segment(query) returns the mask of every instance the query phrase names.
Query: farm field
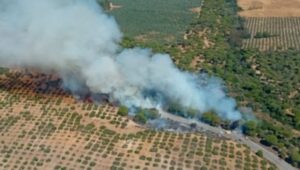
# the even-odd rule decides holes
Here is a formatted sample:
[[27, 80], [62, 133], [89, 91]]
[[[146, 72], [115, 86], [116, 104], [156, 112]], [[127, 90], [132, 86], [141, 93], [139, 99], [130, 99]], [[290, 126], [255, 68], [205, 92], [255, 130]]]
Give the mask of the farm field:
[[[249, 39], [244, 39], [242, 48], [253, 48], [261, 50], [259, 51], [280, 50], [295, 49], [300, 50], [300, 17], [247, 17], [245, 22], [245, 26], [251, 35]], [[259, 38], [259, 34], [266, 34], [265, 36], [263, 35]]]
[[[115, 17], [124, 33], [123, 47], [130, 48], [137, 46], [152, 48], [156, 52], [169, 53], [179, 69], [220, 77], [228, 88], [228, 94], [236, 99], [239, 108], [249, 108], [258, 121], [248, 121], [242, 127], [243, 133], [256, 142], [264, 145], [270, 151], [285, 161], [298, 168], [300, 167], [300, 116], [299, 37], [299, 20], [297, 0], [284, 1], [274, 0], [238, 0], [239, 6], [232, 0], [197, 1], [168, 0], [164, 1], [152, 0], [135, 0], [131, 1], [117, 0], [108, 0], [111, 4], [107, 11]], [[231, 169], [277, 169], [237, 141], [213, 137], [209, 133], [201, 134], [197, 132], [183, 133], [151, 130], [134, 122], [132, 117], [120, 116], [118, 107], [113, 104], [93, 104], [87, 97], [84, 101], [78, 100], [60, 88], [61, 81], [56, 77], [42, 74], [24, 73], [17, 71], [3, 74], [8, 70], [0, 68], [0, 156], [0, 169], [171, 169]], [[243, 31], [250, 32], [250, 39], [243, 38]]]
[[0, 96], [1, 100], [0, 107], [0, 136], [0, 169], [125, 169], [213, 169], [217, 170], [246, 169], [277, 169], [253, 153], [246, 147], [233, 141], [211, 137], [197, 133], [183, 133], [146, 130], [127, 118], [117, 115], [118, 108], [109, 104], [97, 105], [77, 100], [57, 88], [57, 80], [53, 76], [25, 74], [14, 72], [0, 78]]
[[[284, 28], [280, 33], [282, 34], [281, 39], [286, 40], [289, 34], [290, 40], [282, 50], [271, 50], [261, 51], [251, 48], [242, 48], [245, 38], [245, 32], [248, 37], [248, 31], [243, 20], [248, 19], [237, 15], [239, 8], [234, 0], [225, 2], [221, 0], [214, 1], [204, 1], [200, 15], [188, 34], [187, 39], [173, 48], [166, 48], [166, 51], [172, 55], [180, 68], [197, 72], [203, 72], [221, 77], [225, 82], [228, 88], [229, 93], [236, 98], [239, 106], [252, 108], [255, 116], [259, 121], [254, 123], [254, 130], [246, 134], [256, 138], [260, 142], [264, 142], [270, 139], [275, 140], [265, 146], [273, 150], [279, 157], [298, 168], [300, 164], [299, 153], [300, 143], [299, 131], [300, 125], [299, 94], [299, 49], [288, 49], [292, 44], [297, 45], [297, 37], [290, 38], [296, 33], [299, 26], [297, 26], [297, 18], [293, 16], [294, 22], [288, 24], [295, 24], [286, 30]], [[264, 32], [256, 37], [263, 37], [274, 38], [274, 36], [270, 36], [269, 29], [266, 34]], [[257, 33], [252, 33], [252, 39]], [[264, 17], [267, 18], [280, 18], [278, 17]], [[281, 17], [281, 19], [293, 17]]]
[[[195, 18], [198, 14], [198, 11], [201, 4], [201, 0], [189, 0], [185, 1], [179, 0], [166, 0], [162, 1], [158, 0], [129, 0], [131, 1], [123, 0], [110, 0], [110, 2], [118, 8], [113, 8], [108, 12], [114, 16], [119, 24], [121, 29], [124, 33], [126, 37], [130, 37], [142, 42], [144, 41], [157, 42], [161, 41], [164, 42], [172, 42], [179, 38], [182, 38], [185, 32], [189, 25]], [[105, 0], [100, 0], [98, 1], [102, 2]]]
[[279, 0], [237, 0], [238, 5], [241, 9], [238, 14], [244, 17], [299, 17], [300, 15], [300, 1], [298, 0], [283, 0], [285, 1]]

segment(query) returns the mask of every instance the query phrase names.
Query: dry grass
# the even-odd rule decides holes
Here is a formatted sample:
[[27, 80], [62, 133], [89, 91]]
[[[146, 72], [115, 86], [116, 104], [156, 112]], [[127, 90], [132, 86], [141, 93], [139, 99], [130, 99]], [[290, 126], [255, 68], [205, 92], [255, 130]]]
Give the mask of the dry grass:
[[238, 13], [242, 16], [245, 17], [300, 17], [300, 0], [238, 0], [238, 4], [242, 9], [243, 10]]

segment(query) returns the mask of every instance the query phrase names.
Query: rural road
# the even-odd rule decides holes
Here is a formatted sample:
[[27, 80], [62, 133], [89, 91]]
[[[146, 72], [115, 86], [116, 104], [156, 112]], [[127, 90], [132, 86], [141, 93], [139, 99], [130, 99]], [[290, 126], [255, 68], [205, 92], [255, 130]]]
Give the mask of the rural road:
[[283, 170], [296, 170], [296, 169], [285, 161], [280, 158], [275, 154], [270, 151], [262, 145], [259, 144], [254, 142], [239, 132], [237, 131], [230, 131], [230, 133], [227, 131], [223, 129], [216, 127], [211, 126], [193, 119], [188, 119], [168, 113], [160, 110], [161, 116], [161, 118], [168, 119], [179, 123], [183, 125], [184, 126], [190, 126], [191, 122], [196, 124], [198, 129], [201, 129], [201, 131], [205, 131], [214, 133], [220, 136], [221, 136], [232, 139], [240, 143], [247, 145], [253, 152], [258, 152], [256, 151], [261, 150], [263, 153], [264, 158], [268, 160], [274, 164], [278, 169]]

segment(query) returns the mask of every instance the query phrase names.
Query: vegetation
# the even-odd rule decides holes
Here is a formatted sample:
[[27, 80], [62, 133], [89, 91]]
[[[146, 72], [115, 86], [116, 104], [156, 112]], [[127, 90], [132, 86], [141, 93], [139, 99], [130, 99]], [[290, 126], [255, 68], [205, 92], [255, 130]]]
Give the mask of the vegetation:
[[143, 109], [141, 108], [137, 110], [139, 111], [135, 114], [134, 119], [135, 121], [139, 123], [144, 124], [149, 120], [157, 119], [159, 116], [159, 114], [157, 110], [155, 109]]
[[[197, 13], [193, 13], [190, 9], [200, 6], [201, 2], [200, 0], [190, 0], [186, 1], [178, 0], [166, 0], [162, 1], [158, 0], [109, 0], [113, 4], [121, 7], [107, 12], [112, 14], [116, 19], [121, 29], [125, 34], [125, 36], [131, 38], [135, 38], [142, 42], [145, 41], [150, 41], [154, 43], [168, 42], [172, 42], [179, 38], [182, 39], [183, 35], [185, 31], [193, 20], [197, 15]], [[104, 2], [107, 0], [98, 0], [103, 4], [108, 4]]]
[[141, 111], [137, 113], [136, 113], [134, 117], [134, 120], [139, 123], [144, 124], [147, 122], [147, 118], [145, 114], [145, 112]]
[[254, 37], [255, 38], [268, 38], [273, 36], [269, 33], [267, 32], [257, 32]]
[[[0, 126], [0, 132], [1, 136], [0, 143], [0, 169], [46, 169], [50, 167], [57, 169], [96, 169], [100, 167], [104, 169], [150, 169], [174, 167], [170, 169], [233, 169], [236, 167], [246, 167], [249, 163], [257, 168], [254, 169], [272, 168], [272, 165], [248, 150], [248, 148], [240, 145], [232, 141], [209, 137], [203, 135], [198, 133], [182, 133], [162, 131], [146, 130], [138, 127], [132, 122], [124, 127], [120, 125], [129, 121], [124, 115], [129, 111], [126, 107], [117, 108], [108, 104], [98, 105], [86, 102], [79, 103], [68, 94], [62, 91], [59, 97], [52, 97], [60, 90], [50, 91], [50, 95], [37, 92], [32, 89], [36, 89], [36, 84], [31, 83], [36, 80], [22, 79], [21, 75], [18, 79], [10, 78], [2, 79], [2, 88], [0, 92], [1, 105]], [[137, 114], [143, 117], [147, 120], [157, 118], [158, 114], [156, 110], [152, 109], [138, 109]], [[21, 108], [19, 113], [13, 112], [14, 108]], [[10, 83], [13, 81], [18, 81], [18, 83]], [[296, 159], [297, 155], [292, 158]]]
[[276, 145], [278, 142], [278, 140], [276, 136], [274, 135], [267, 135], [264, 139], [265, 144], [271, 146], [272, 145]]
[[117, 114], [121, 116], [127, 116], [129, 111], [127, 107], [125, 106], [120, 106], [118, 111]]
[[168, 107], [167, 111], [173, 114], [175, 114], [179, 116], [193, 118], [197, 115], [198, 111], [196, 109], [184, 107], [180, 106], [180, 104], [176, 102], [172, 102], [174, 103], [170, 103]]
[[262, 158], [263, 156], [263, 154], [262, 150], [258, 150], [256, 153], [256, 155]]
[[[300, 148], [300, 140], [298, 135], [296, 135], [292, 129], [299, 130], [300, 122], [300, 92], [299, 88], [300, 76], [299, 72], [300, 58], [298, 49], [300, 41], [291, 39], [296, 36], [298, 29], [283, 32], [290, 29], [287, 25], [293, 25], [297, 28], [298, 18], [264, 18], [264, 23], [260, 28], [258, 24], [251, 24], [261, 22], [260, 18], [240, 18], [235, 14], [238, 10], [235, 0], [217, 0], [213, 1], [205, 1], [202, 6], [201, 15], [192, 22], [186, 32], [186, 38], [164, 45], [159, 45], [151, 43], [142, 43], [129, 38], [125, 39], [123, 43], [124, 47], [131, 47], [138, 45], [146, 47], [150, 47], [159, 52], [166, 52], [171, 55], [181, 69], [191, 71], [202, 72], [220, 77], [224, 80], [230, 94], [238, 100], [239, 106], [251, 107], [258, 118], [263, 120], [257, 123], [249, 122], [245, 124], [243, 129], [246, 134], [268, 142], [264, 144], [271, 144], [276, 150], [282, 158], [289, 159], [291, 154], [290, 148]], [[176, 106], [171, 108], [173, 113], [181, 114], [180, 110]], [[270, 39], [273, 43], [263, 45], [264, 39]], [[260, 51], [256, 49], [251, 48], [262, 47], [266, 49]], [[212, 117], [205, 114], [206, 120], [210, 120]], [[262, 38], [253, 38], [258, 33]], [[281, 49], [277, 51], [270, 51], [273, 49]], [[220, 124], [217, 120], [215, 124]]]
[[[300, 46], [299, 40], [292, 40], [298, 32], [292, 30], [288, 35], [286, 27], [293, 23], [300, 23], [297, 18], [268, 18], [263, 26], [258, 26], [259, 18], [242, 19], [236, 15], [238, 9], [235, 0], [219, 0], [207, 1], [203, 4], [200, 17], [192, 13], [188, 9], [199, 6], [199, 1], [166, 0], [162, 2], [157, 0], [136, 0], [132, 1], [112, 0], [113, 4], [120, 5], [121, 8], [110, 11], [121, 25], [126, 37], [121, 44], [125, 47], [132, 47], [136, 45], [143, 47], [151, 47], [154, 51], [169, 53], [182, 70], [201, 72], [221, 77], [228, 87], [228, 92], [238, 100], [239, 106], [251, 107], [261, 122], [248, 121], [243, 126], [243, 131], [247, 135], [260, 139], [262, 143], [275, 149], [282, 158], [287, 160], [295, 166], [300, 166], [300, 137], [296, 134], [300, 128], [300, 107], [299, 72], [300, 58], [298, 50]], [[69, 148], [79, 169], [86, 169], [92, 167], [97, 167], [98, 161], [92, 161], [84, 156], [96, 154], [96, 158], [107, 159], [114, 159], [110, 169], [119, 169], [123, 167], [134, 168], [143, 168], [123, 159], [124, 155], [131, 155], [136, 154], [139, 159], [142, 155], [140, 151], [143, 149], [141, 141], [151, 143], [149, 153], [160, 154], [157, 158], [142, 157], [148, 169], [159, 166], [168, 166], [172, 169], [184, 169], [194, 166], [198, 169], [216, 169], [219, 163], [225, 167], [222, 159], [215, 161], [212, 155], [218, 155], [227, 158], [235, 159], [235, 169], [246, 169], [253, 164], [253, 170], [259, 167], [263, 169], [272, 168], [268, 163], [257, 157], [253, 158], [247, 149], [231, 149], [226, 142], [213, 141], [200, 135], [192, 139], [193, 135], [162, 132], [145, 131], [127, 134], [110, 130], [115, 128], [121, 131], [126, 127], [129, 120], [122, 116], [128, 114], [128, 109], [121, 107], [118, 112], [113, 107], [107, 106], [99, 107], [95, 105], [86, 103], [72, 108], [62, 107], [65, 99], [61, 97], [62, 91], [51, 93], [58, 96], [55, 101], [38, 93], [32, 93], [31, 89], [36, 88], [23, 89], [18, 86], [29, 87], [33, 82], [25, 83], [18, 79], [12, 74], [7, 74], [11, 81], [1, 84], [2, 99], [0, 103], [0, 108], [3, 113], [0, 118], [0, 130], [3, 137], [1, 145], [1, 154], [6, 155], [1, 158], [1, 169], [14, 169], [8, 165], [15, 147], [24, 155], [32, 157], [31, 163], [21, 159], [22, 166], [32, 169], [32, 166], [45, 166], [47, 162], [36, 158], [30, 153], [38, 148], [42, 153], [55, 155], [55, 159], [65, 160], [69, 158], [57, 154], [54, 148], [46, 146], [36, 147], [34, 142], [38, 139], [42, 142], [51, 137], [55, 138], [54, 134], [58, 134], [66, 140], [69, 139], [67, 132], [78, 135], [75, 139], [83, 144], [85, 152], [82, 156], [73, 150], [78, 144]], [[140, 109], [134, 118], [137, 122], [145, 123], [150, 119], [156, 118], [157, 114], [152, 110], [144, 110]], [[217, 126], [224, 123], [213, 113], [204, 113], [202, 120], [212, 125]], [[195, 115], [194, 109], [188, 109], [184, 112], [175, 105], [170, 108], [173, 113]], [[169, 158], [175, 152], [177, 160], [161, 163], [161, 157]], [[26, 110], [16, 116], [12, 108], [17, 106]], [[110, 128], [96, 126], [93, 121], [103, 124], [108, 121]], [[26, 138], [29, 143], [12, 144], [20, 138]], [[65, 164], [56, 166], [57, 169], [67, 169]], [[119, 147], [127, 148], [125, 153], [115, 149]], [[182, 162], [182, 155], [187, 155], [190, 159]], [[108, 10], [109, 1], [104, 0], [104, 7]], [[1, 69], [0, 73], [7, 73], [7, 69]], [[10, 136], [9, 141], [4, 141], [5, 136]], [[201, 162], [191, 162], [192, 158]], [[266, 39], [272, 42], [266, 45]], [[276, 23], [282, 23], [277, 28]], [[56, 143], [56, 148], [61, 146]], [[177, 145], [183, 146], [177, 149]], [[15, 94], [13, 88], [17, 89]], [[27, 112], [29, 110], [35, 113]]]
[[203, 114], [201, 120], [213, 126], [217, 126], [221, 124], [221, 119], [215, 114], [211, 112], [207, 112]]
[[290, 160], [289, 161], [293, 164], [295, 165], [293, 166], [299, 166], [300, 162], [300, 153], [299, 149], [294, 149], [296, 150], [292, 150], [290, 156]]
[[243, 133], [249, 136], [256, 136], [257, 132], [257, 122], [255, 121], [249, 121], [245, 123], [244, 122], [243, 129]]
[[245, 27], [248, 29], [251, 35], [249, 39], [244, 40], [243, 44], [243, 48], [247, 49], [251, 48], [255, 48], [264, 51], [272, 51], [276, 50], [280, 51], [287, 50], [291, 48], [300, 50], [300, 42], [298, 38], [299, 30], [294, 28], [299, 28], [299, 17], [251, 17], [246, 19]]
[[105, 10], [110, 10], [110, 2], [111, 4], [110, 0], [97, 0], [101, 7]]
[[7, 68], [0, 68], [0, 75], [5, 74], [9, 71], [8, 70]]

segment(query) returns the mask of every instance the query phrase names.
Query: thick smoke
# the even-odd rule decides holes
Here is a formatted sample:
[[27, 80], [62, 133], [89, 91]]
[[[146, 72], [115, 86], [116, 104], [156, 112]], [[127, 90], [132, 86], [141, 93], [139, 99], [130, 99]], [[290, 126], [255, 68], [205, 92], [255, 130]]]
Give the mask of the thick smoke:
[[182, 107], [195, 109], [200, 113], [208, 111], [214, 111], [224, 119], [237, 120], [241, 118], [241, 114], [236, 109], [236, 104], [234, 100], [226, 96], [221, 81], [216, 78], [180, 71], [173, 63], [169, 56], [165, 54], [153, 54], [151, 50], [138, 48], [130, 49], [123, 49], [118, 45], [122, 39], [122, 35], [114, 18], [104, 13], [95, 0], [0, 0], [0, 67], [10, 67], [17, 66], [35, 68], [44, 71], [56, 71], [63, 79], [65, 86], [75, 92], [88, 88], [92, 93], [104, 93], [109, 94], [111, 99], [129, 107], [138, 107], [151, 108], [166, 105], [170, 102], [179, 103]]

